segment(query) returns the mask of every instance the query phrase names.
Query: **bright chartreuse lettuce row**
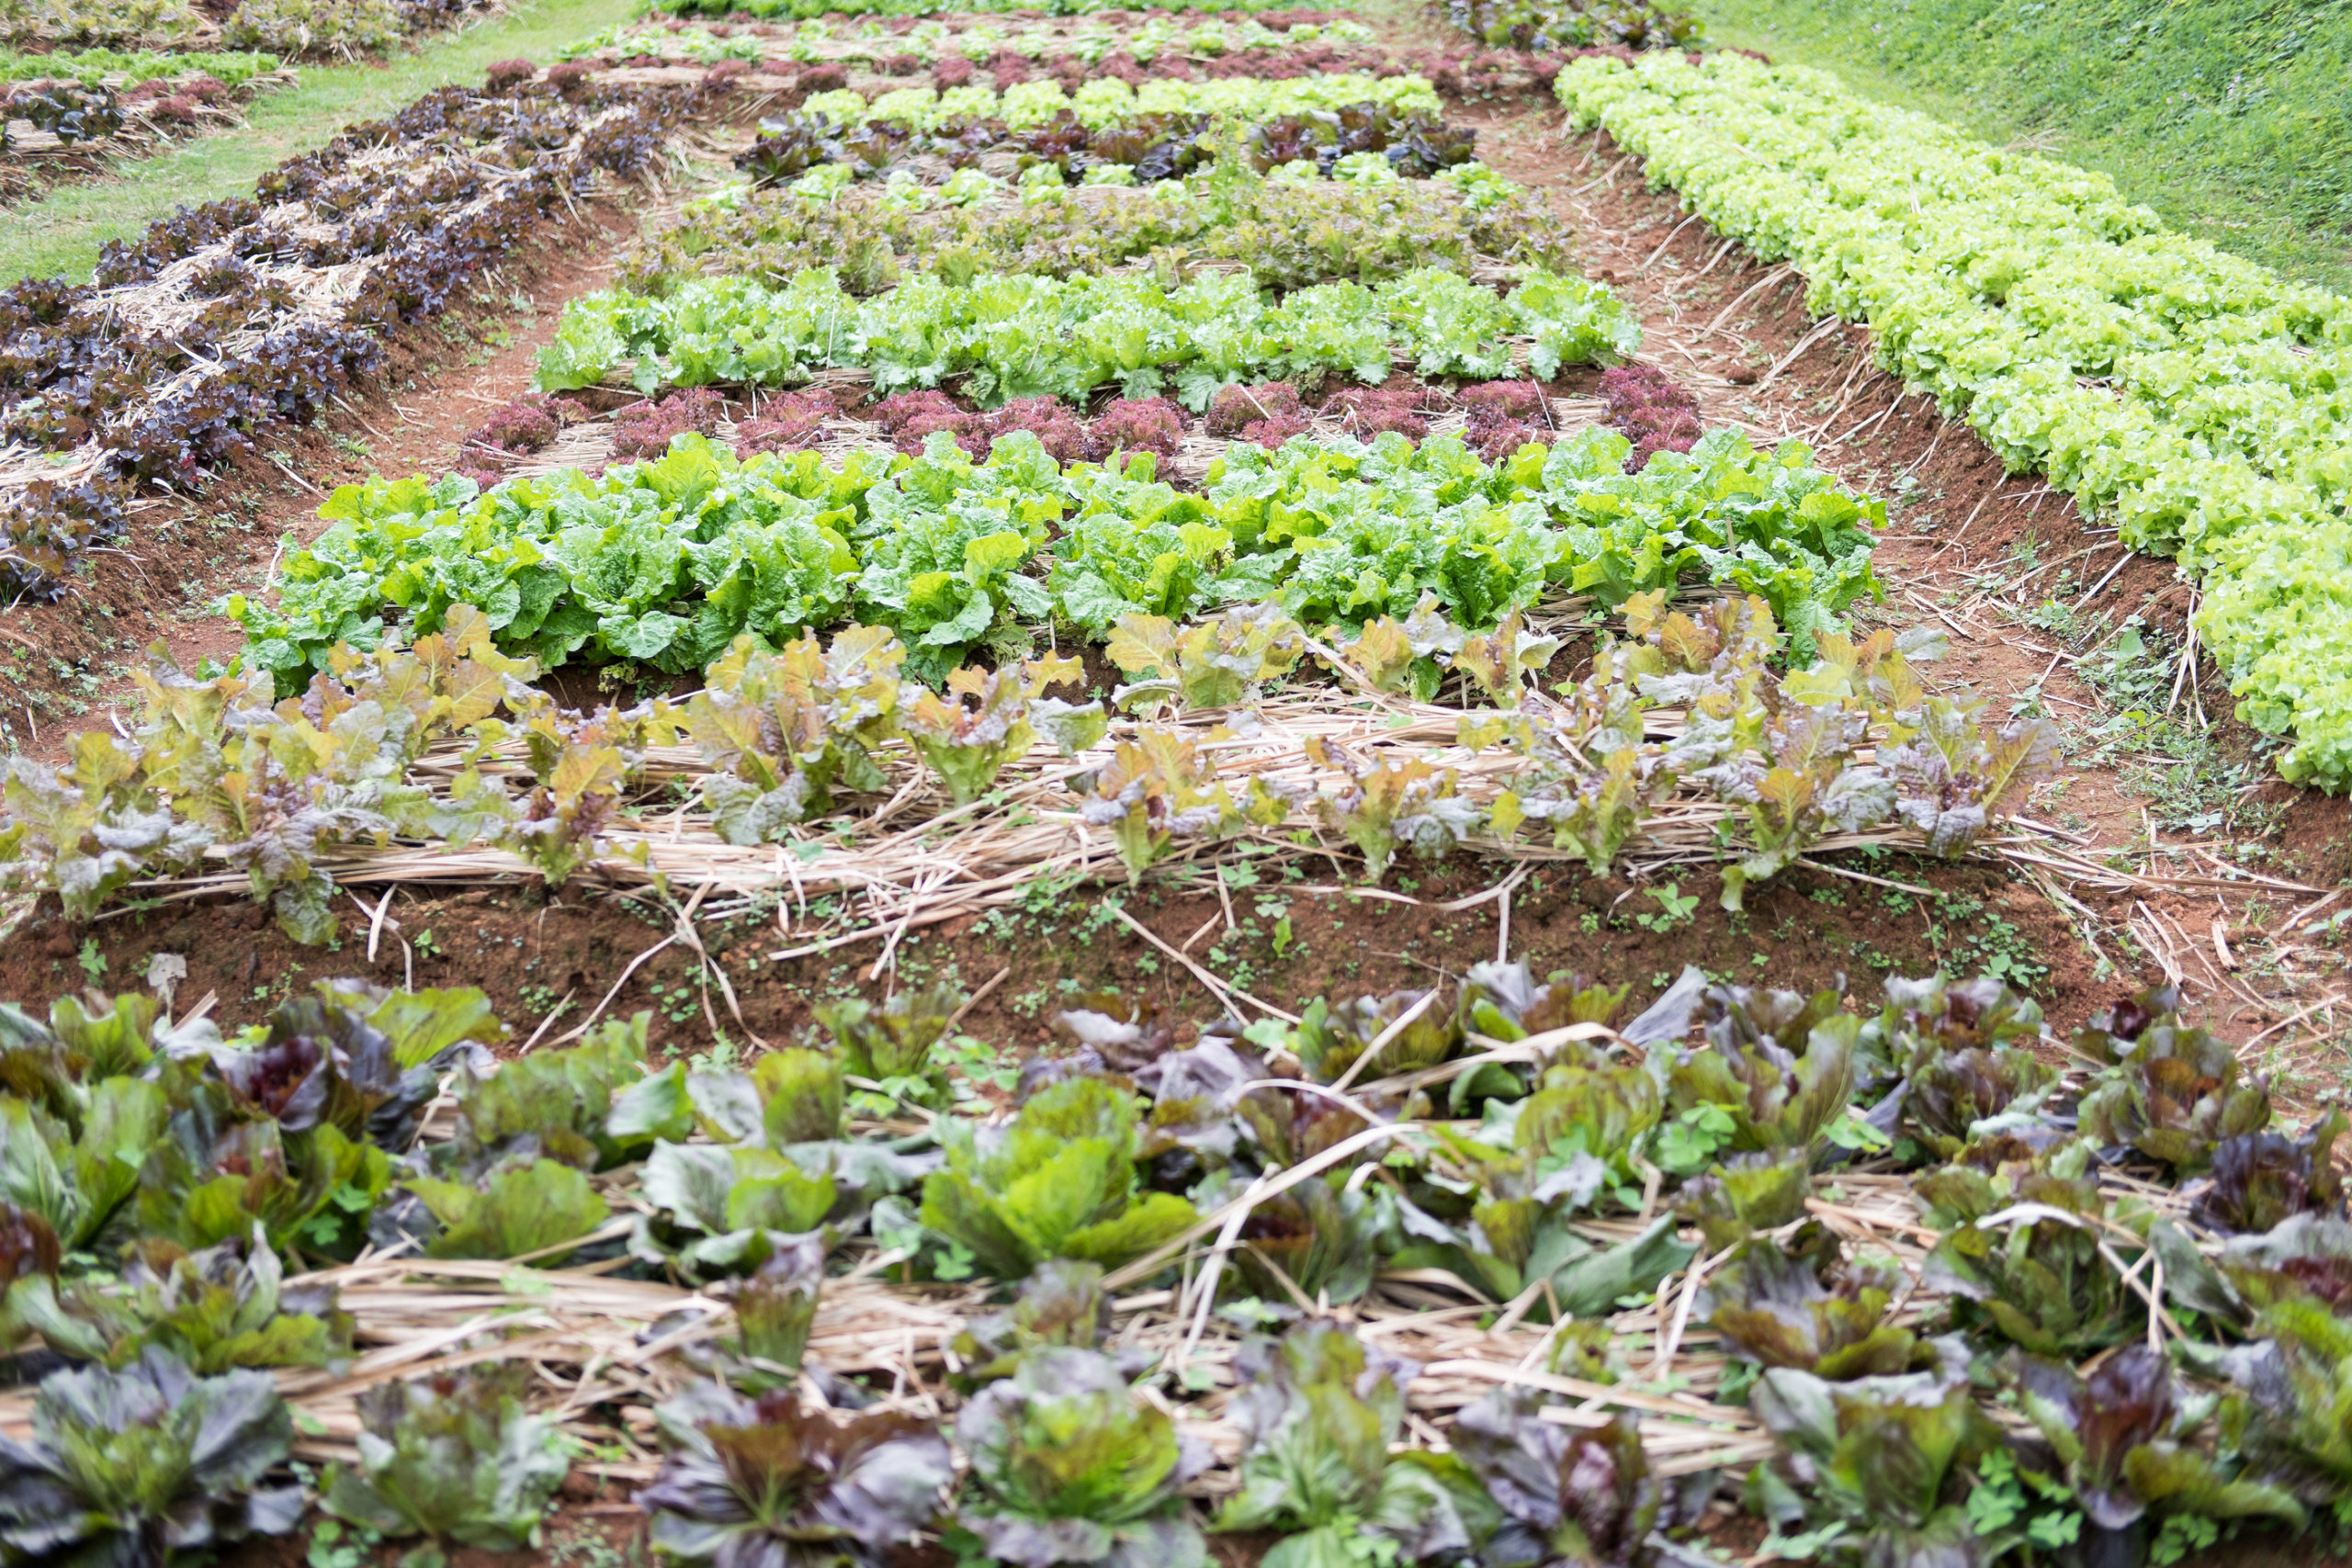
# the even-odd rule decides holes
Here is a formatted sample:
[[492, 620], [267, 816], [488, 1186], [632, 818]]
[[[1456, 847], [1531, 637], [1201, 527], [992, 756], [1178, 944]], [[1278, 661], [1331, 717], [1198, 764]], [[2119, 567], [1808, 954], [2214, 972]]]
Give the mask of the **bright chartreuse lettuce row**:
[[[759, 19], [792, 18], [806, 19], [839, 15], [932, 16], [940, 11], [939, 0], [652, 0], [648, 8], [658, 15], [729, 17], [742, 12]], [[1041, 11], [1056, 15], [1073, 15], [1124, 8], [1101, 0], [959, 0], [958, 12]], [[1222, 12], [1274, 9], [1287, 0], [1163, 0], [1158, 10], [1207, 9]]]
[[824, 368], [865, 368], [881, 393], [968, 375], [971, 393], [985, 405], [1038, 394], [1077, 399], [1113, 384], [1126, 397], [1154, 396], [1167, 388], [1197, 411], [1224, 385], [1279, 378], [1316, 381], [1333, 374], [1376, 385], [1402, 357], [1422, 375], [1491, 378], [1514, 374], [1524, 338], [1528, 367], [1546, 380], [1564, 364], [1620, 359], [1639, 346], [1639, 324], [1605, 287], [1533, 267], [1507, 296], [1439, 267], [1369, 286], [1339, 282], [1295, 290], [1272, 304], [1249, 272], [1211, 273], [1172, 289], [1149, 277], [982, 275], [961, 286], [925, 273], [871, 300], [853, 297], [831, 269], [806, 269], [779, 288], [748, 278], [693, 278], [662, 298], [612, 288], [568, 303], [554, 340], [541, 353], [537, 381], [543, 391], [592, 387], [619, 374], [648, 393], [664, 385], [796, 385]]
[[1559, 95], [1582, 124], [1602, 123], [1690, 207], [1770, 259], [1790, 258], [1810, 281], [1810, 304], [1871, 323], [1883, 361], [1968, 421], [2014, 469], [2041, 468], [2088, 512], [2113, 516], [2128, 544], [2177, 558], [2206, 580], [2199, 631], [2230, 674], [2242, 718], [2299, 742], [2280, 761], [2286, 776], [2340, 789], [2352, 783], [2352, 301], [2164, 231], [2153, 212], [2122, 201], [2107, 177], [1974, 142], [1931, 120], [1849, 94], [1826, 74], [1717, 54], [1698, 66], [1663, 56], [1628, 71], [1609, 61], [1580, 61], [1559, 77]]
[[1068, 111], [1090, 130], [1099, 130], [1152, 114], [1207, 115], [1250, 122], [1373, 102], [1400, 111], [1442, 112], [1442, 103], [1428, 80], [1418, 75], [1379, 76], [1351, 73], [1270, 79], [1238, 77], [1197, 81], [1155, 78], [1133, 87], [1114, 76], [1093, 79], [1070, 95], [1055, 80], [1014, 84], [1000, 93], [989, 85], [969, 85], [940, 91], [928, 86], [898, 88], [869, 98], [852, 88], [813, 94], [802, 106], [802, 113], [824, 113], [836, 121], [876, 119], [903, 123], [913, 130], [932, 130], [945, 123], [996, 119], [1015, 130], [1046, 124]]
[[764, 455], [745, 462], [691, 434], [658, 461], [508, 480], [485, 494], [462, 477], [345, 485], [321, 512], [333, 526], [287, 559], [276, 604], [236, 595], [227, 606], [247, 631], [246, 665], [273, 671], [281, 694], [300, 690], [339, 641], [372, 649], [391, 626], [426, 634], [458, 604], [480, 607], [501, 647], [543, 662], [636, 660], [673, 673], [700, 670], [744, 632], [771, 644], [851, 619], [892, 628], [915, 650], [909, 672], [935, 678], [978, 646], [1053, 617], [1099, 639], [1129, 613], [1181, 618], [1230, 604], [1275, 601], [1300, 621], [1325, 626], [1408, 615], [1430, 593], [1460, 626], [1487, 627], [1514, 609], [1576, 593], [1612, 607], [1633, 593], [1693, 580], [1762, 595], [1804, 660], [1854, 599], [1878, 592], [1868, 560], [1884, 509], [1816, 468], [1801, 443], [1758, 453], [1736, 431], [1717, 430], [1689, 454], [1658, 453], [1637, 476], [1623, 474], [1624, 438], [1592, 430], [1489, 467], [1453, 438], [1293, 441], [1276, 453], [1237, 443], [1193, 493], [1157, 479], [1149, 457], [1059, 468], [1027, 432], [1000, 437], [989, 460], [976, 465], [943, 434], [920, 458], [880, 453]]
[[0, 49], [0, 81], [72, 80], [91, 86], [111, 79], [130, 83], [205, 74], [233, 89], [254, 78], [279, 70], [284, 62], [277, 54], [232, 51], [196, 53], [160, 52], [143, 50], [126, 51], [99, 48], [42, 53]]

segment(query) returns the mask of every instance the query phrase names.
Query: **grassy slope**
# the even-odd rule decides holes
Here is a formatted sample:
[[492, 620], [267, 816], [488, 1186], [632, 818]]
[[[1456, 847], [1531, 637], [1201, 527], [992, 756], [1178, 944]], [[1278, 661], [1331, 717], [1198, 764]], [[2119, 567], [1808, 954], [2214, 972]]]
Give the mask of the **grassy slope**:
[[1762, 50], [1778, 61], [1832, 68], [1858, 90], [1923, 110], [1997, 143], [2018, 141], [2112, 175], [2131, 197], [2154, 207], [2172, 225], [2288, 274], [2352, 291], [2352, 0], [1699, 0], [1698, 8], [1716, 41]]
[[250, 192], [254, 181], [276, 164], [322, 144], [347, 124], [384, 116], [434, 87], [480, 80], [489, 62], [520, 56], [547, 63], [557, 48], [627, 17], [634, 11], [633, 0], [517, 0], [507, 12], [460, 32], [429, 36], [417, 50], [383, 63], [303, 67], [300, 85], [254, 104], [241, 130], [196, 139], [170, 154], [122, 164], [119, 177], [58, 189], [45, 198], [8, 211], [0, 224], [0, 285], [35, 275], [86, 280], [104, 242], [134, 236], [175, 208]]

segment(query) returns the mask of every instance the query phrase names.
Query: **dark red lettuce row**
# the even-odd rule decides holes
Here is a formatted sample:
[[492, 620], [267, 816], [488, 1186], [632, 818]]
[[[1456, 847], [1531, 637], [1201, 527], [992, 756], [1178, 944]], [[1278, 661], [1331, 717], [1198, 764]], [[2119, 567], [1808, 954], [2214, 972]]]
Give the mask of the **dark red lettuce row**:
[[[0, 592], [53, 592], [74, 554], [119, 531], [128, 490], [143, 479], [193, 487], [266, 424], [311, 423], [334, 394], [383, 364], [384, 342], [394, 331], [447, 309], [465, 284], [608, 171], [627, 177], [644, 168], [695, 97], [676, 88], [568, 95], [560, 85], [519, 81], [510, 73], [501, 92], [438, 89], [387, 119], [356, 126], [263, 176], [254, 195], [178, 209], [133, 243], [108, 243], [88, 285], [30, 278], [0, 292], [0, 439], [76, 458], [40, 482], [0, 483]], [[325, 268], [362, 267], [356, 291], [332, 286]]]

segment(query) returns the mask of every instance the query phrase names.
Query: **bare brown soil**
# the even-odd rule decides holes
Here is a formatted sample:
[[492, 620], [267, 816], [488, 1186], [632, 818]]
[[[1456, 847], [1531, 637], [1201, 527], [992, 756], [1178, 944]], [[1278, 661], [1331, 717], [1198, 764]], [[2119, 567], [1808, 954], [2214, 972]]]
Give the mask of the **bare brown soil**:
[[[1378, 892], [1341, 885], [1333, 866], [1311, 861], [1219, 891], [1204, 875], [1189, 887], [1156, 877], [1138, 890], [1089, 890], [1042, 881], [1021, 907], [910, 933], [877, 974], [878, 942], [776, 964], [768, 954], [808, 939], [781, 931], [775, 908], [698, 928], [741, 1004], [740, 1020], [682, 943], [625, 969], [676, 930], [676, 908], [645, 897], [615, 897], [578, 882], [549, 897], [535, 885], [447, 893], [404, 887], [394, 893], [371, 960], [367, 948], [377, 889], [346, 895], [343, 935], [326, 951], [292, 944], [248, 901], [164, 904], [74, 925], [47, 908], [0, 950], [0, 996], [44, 998], [85, 987], [134, 988], [158, 953], [187, 960], [175, 1007], [184, 1011], [209, 992], [224, 1029], [262, 1021], [284, 998], [319, 978], [357, 975], [385, 985], [482, 987], [521, 1042], [560, 1007], [550, 1038], [576, 1026], [609, 995], [612, 1013], [654, 1010], [656, 1043], [673, 1054], [707, 1051], [722, 1040], [788, 1043], [813, 1027], [811, 1006], [838, 997], [943, 983], [984, 995], [963, 1021], [967, 1033], [1021, 1055], [1051, 1043], [1051, 1020], [1077, 994], [1108, 988], [1152, 1000], [1170, 1018], [1212, 1022], [1225, 1009], [1204, 984], [1118, 920], [1114, 904], [1228, 986], [1294, 1013], [1312, 1000], [1445, 983], [1505, 953], [1543, 976], [1562, 970], [1627, 989], [1634, 1011], [1690, 964], [1728, 982], [1845, 989], [1868, 1007], [1883, 977], [2006, 965], [2031, 985], [2058, 1027], [2076, 1026], [2128, 987], [2096, 979], [2092, 962], [2049, 902], [1996, 868], [1886, 856], [1853, 862], [1874, 883], [1799, 868], [1749, 893], [1745, 914], [1724, 913], [1713, 870], [1645, 886], [1559, 865], [1533, 873], [1512, 894], [1507, 949], [1495, 899], [1455, 910], [1443, 906], [1489, 893], [1503, 873], [1476, 862], [1401, 863]], [[1929, 888], [1926, 897], [1882, 883]]]

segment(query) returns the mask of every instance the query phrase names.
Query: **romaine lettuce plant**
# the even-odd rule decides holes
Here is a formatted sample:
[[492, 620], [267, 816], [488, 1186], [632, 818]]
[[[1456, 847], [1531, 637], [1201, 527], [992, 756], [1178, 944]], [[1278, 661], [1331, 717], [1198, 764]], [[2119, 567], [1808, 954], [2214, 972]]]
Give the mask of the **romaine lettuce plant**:
[[100, 1080], [78, 1099], [78, 1129], [31, 1102], [0, 1095], [0, 1197], [37, 1221], [63, 1250], [87, 1248], [141, 1185], [141, 1166], [164, 1134], [169, 1111], [165, 1092], [146, 1079], [115, 1077]]
[[1843, 1260], [1835, 1238], [1824, 1234], [1818, 1248], [1797, 1249], [1778, 1241], [1748, 1240], [1709, 1276], [1694, 1305], [1694, 1316], [1713, 1326], [1729, 1349], [1762, 1366], [1792, 1368], [1832, 1382], [1906, 1372], [1911, 1368], [1916, 1336], [1885, 1321], [1900, 1274], [1890, 1267], [1877, 1267]]
[[813, 1011], [840, 1051], [845, 1074], [882, 1084], [885, 1092], [936, 1108], [944, 1108], [951, 1096], [945, 1068], [931, 1060], [933, 1049], [947, 1032], [950, 1021], [964, 998], [961, 993], [944, 987], [927, 989], [909, 988], [896, 991], [878, 1007], [856, 997], [820, 1005]]
[[665, 1559], [737, 1568], [811, 1568], [840, 1562], [877, 1568], [934, 1521], [955, 1473], [948, 1444], [934, 1424], [903, 1412], [836, 1413], [805, 1407], [789, 1389], [751, 1401], [716, 1383], [695, 1383], [656, 1410], [665, 1452], [661, 1472], [637, 1499], [650, 1517], [650, 1540]]
[[473, 1174], [505, 1157], [541, 1155], [586, 1173], [605, 1170], [642, 1156], [656, 1139], [684, 1140], [694, 1129], [682, 1066], [650, 1075], [646, 1055], [650, 1013], [642, 1011], [628, 1019], [600, 1021], [578, 1044], [506, 1060], [486, 1075], [463, 1063], [454, 1077], [453, 1092], [458, 1103], [456, 1136], [435, 1154], [435, 1167]]
[[1279, 1529], [1290, 1532], [1265, 1553], [1268, 1568], [1341, 1568], [1380, 1559], [1371, 1542], [1406, 1562], [1464, 1552], [1492, 1527], [1494, 1508], [1458, 1456], [1389, 1452], [1403, 1427], [1405, 1384], [1418, 1369], [1372, 1352], [1342, 1326], [1328, 1320], [1302, 1319], [1277, 1340], [1260, 1338], [1247, 1343], [1235, 1362], [1238, 1390], [1228, 1407], [1244, 1438], [1239, 1491], [1226, 1501], [1214, 1521], [1219, 1530]]
[[1463, 1408], [1449, 1436], [1453, 1452], [1464, 1461], [1503, 1516], [1503, 1522], [1476, 1550], [1480, 1568], [1536, 1568], [1541, 1565], [1577, 1564], [1579, 1568], [1647, 1568], [1659, 1558], [1651, 1536], [1676, 1522], [1669, 1487], [1653, 1474], [1635, 1422], [1621, 1414], [1599, 1427], [1571, 1427], [1541, 1419], [1539, 1401], [1498, 1391]]
[[1010, 1375], [1022, 1357], [1041, 1346], [1096, 1349], [1108, 1325], [1108, 1308], [1102, 1288], [1102, 1270], [1098, 1264], [1057, 1258], [1040, 1264], [1024, 1281], [1010, 1309], [972, 1317], [955, 1341], [954, 1349], [967, 1364], [965, 1375], [975, 1383]]
[[556, 1267], [571, 1255], [571, 1247], [608, 1221], [611, 1210], [583, 1171], [557, 1160], [542, 1158], [498, 1166], [476, 1180], [453, 1180], [419, 1176], [403, 1182], [443, 1227], [426, 1243], [427, 1255], [442, 1258], [530, 1258], [544, 1267]]
[[1854, 1046], [1860, 1021], [1840, 1010], [1837, 993], [1826, 990], [1807, 998], [1795, 993], [1719, 986], [1709, 990], [1704, 1002], [1706, 1045], [1681, 1054], [1668, 1069], [1668, 1103], [1678, 1115], [1704, 1107], [1718, 1108], [1729, 1121], [1719, 1146], [1739, 1151], [1808, 1147], [1835, 1117], [1846, 1111], [1854, 1081]]
[[2297, 1528], [2304, 1522], [2305, 1510], [2290, 1493], [2275, 1485], [2230, 1477], [2191, 1438], [2200, 1420], [2181, 1407], [2167, 1358], [2143, 1343], [2122, 1347], [2085, 1376], [2069, 1366], [2034, 1357], [2020, 1358], [2013, 1370], [2018, 1400], [2058, 1460], [2058, 1474], [2072, 1491], [2091, 1530], [2084, 1550], [2093, 1562], [2132, 1556], [2143, 1550], [2143, 1518], [2187, 1515], [2216, 1519], [2269, 1517]]
[[[1577, 1230], [1575, 1217], [1605, 1188], [1609, 1168], [1602, 1159], [1577, 1151], [1563, 1158], [1545, 1157], [1532, 1148], [1510, 1152], [1450, 1134], [1444, 1141], [1456, 1157], [1433, 1173], [1445, 1179], [1436, 1194], [1452, 1199], [1453, 1221], [1399, 1201], [1408, 1243], [1391, 1258], [1393, 1266], [1443, 1268], [1480, 1292], [1509, 1301], [1536, 1286], [1543, 1286], [1528, 1314], [1532, 1321], [1606, 1314], [1623, 1297], [1648, 1294], [1662, 1279], [1687, 1265], [1696, 1249], [1676, 1238], [1677, 1219], [1664, 1214], [1629, 1239], [1604, 1246]], [[1453, 1194], [1466, 1192], [1466, 1205]]]
[[443, 1542], [503, 1551], [537, 1543], [541, 1521], [569, 1467], [574, 1446], [551, 1416], [529, 1414], [523, 1402], [533, 1374], [527, 1362], [478, 1364], [428, 1378], [382, 1382], [359, 1393], [358, 1465], [331, 1468], [322, 1485], [321, 1506], [342, 1519], [388, 1537], [424, 1534]]
[[1965, 1327], [1986, 1327], [2037, 1355], [2081, 1354], [2120, 1342], [2136, 1328], [2123, 1309], [2129, 1297], [2099, 1249], [2107, 1207], [2094, 1182], [2042, 1173], [2029, 1167], [2001, 1179], [2011, 1194], [2008, 1213], [1995, 1212], [1996, 1187], [1984, 1179], [1939, 1182], [1932, 1190], [1946, 1201], [1961, 1201], [1962, 1223], [1946, 1231], [1926, 1259], [1924, 1281], [1954, 1296], [1954, 1318]]
[[[1347, 1074], [1367, 1049], [1384, 1034], [1390, 1035], [1378, 1058], [1357, 1073], [1365, 1081], [1431, 1066], [1446, 1060], [1463, 1041], [1462, 1025], [1453, 1011], [1439, 1005], [1430, 991], [1398, 991], [1384, 997], [1364, 996], [1334, 1005], [1320, 997], [1309, 1004], [1295, 1031], [1293, 1047], [1311, 1078], [1329, 1084]], [[1421, 1010], [1408, 1022], [1401, 1021], [1418, 1006]]]
[[1833, 1562], [1881, 1568], [1973, 1568], [1992, 1557], [1964, 1507], [1967, 1467], [2001, 1444], [2000, 1430], [1978, 1407], [1966, 1380], [1935, 1372], [1861, 1378], [1838, 1383], [1788, 1367], [1765, 1371], [1751, 1393], [1751, 1404], [1781, 1446], [1772, 1461], [1755, 1469], [1748, 1481], [1749, 1500], [1786, 1535], [1802, 1524], [1812, 1550]]
[[743, 1355], [787, 1373], [799, 1371], [819, 1304], [824, 1276], [825, 1247], [821, 1236], [804, 1235], [775, 1247], [760, 1266], [735, 1283], [730, 1298], [738, 1324], [738, 1346]]
[[1676, 1212], [1700, 1227], [1710, 1247], [1720, 1250], [1803, 1217], [1812, 1190], [1810, 1156], [1803, 1147], [1795, 1149], [1728, 1154], [1683, 1184], [1675, 1200]]
[[1019, 1280], [1049, 1257], [1075, 1258], [1112, 1266], [1139, 1256], [1176, 1235], [1198, 1217], [1190, 1201], [1166, 1192], [1138, 1190], [1136, 1111], [1126, 1090], [1098, 1077], [1075, 1077], [1052, 1085], [1029, 1099], [1008, 1125], [975, 1131], [960, 1121], [942, 1122], [945, 1166], [924, 1179], [922, 1213], [923, 1224], [944, 1239], [968, 1248], [983, 1270], [1000, 1280]]
[[2267, 1077], [2245, 1081], [2237, 1054], [2225, 1041], [2179, 1021], [2177, 989], [2162, 987], [2094, 1020], [2075, 1037], [2077, 1052], [2107, 1065], [2085, 1092], [2078, 1114], [2083, 1134], [2108, 1146], [2127, 1146], [2180, 1170], [2198, 1171], [2210, 1165], [2220, 1139], [2264, 1131], [2271, 1116]]
[[258, 1236], [246, 1244], [228, 1243], [190, 1254], [165, 1241], [141, 1244], [118, 1286], [84, 1279], [63, 1286], [40, 1274], [20, 1279], [9, 1291], [8, 1308], [17, 1318], [61, 1352], [120, 1368], [151, 1345], [162, 1348], [199, 1374], [220, 1373], [234, 1367], [328, 1366], [351, 1357], [354, 1321], [335, 1306], [335, 1291], [328, 1285], [284, 1285], [282, 1265]]
[[0, 1541], [23, 1561], [137, 1566], [165, 1563], [175, 1551], [201, 1551], [256, 1534], [285, 1534], [300, 1519], [304, 1499], [300, 1485], [266, 1486], [267, 1475], [288, 1458], [293, 1421], [268, 1374], [244, 1370], [200, 1379], [161, 1347], [151, 1347], [120, 1371], [92, 1367], [59, 1372], [46, 1378], [34, 1396], [30, 1439], [0, 1438]]
[[1010, 1376], [990, 1382], [971, 1398], [957, 1419], [956, 1432], [981, 1495], [960, 1507], [956, 1523], [976, 1537], [989, 1559], [1026, 1568], [1055, 1568], [1055, 1564], [1115, 1564], [1117, 1568], [1202, 1568], [1208, 1557], [1198, 1529], [1184, 1516], [1178, 1488], [1212, 1461], [1204, 1445], [1181, 1438], [1166, 1411], [1137, 1397], [1109, 1358], [1091, 1349], [1046, 1345], [1026, 1351]]
[[1284, 1281], [1309, 1299], [1343, 1303], [1358, 1299], [1370, 1288], [1376, 1265], [1377, 1223], [1372, 1201], [1361, 1190], [1349, 1190], [1345, 1175], [1335, 1171], [1327, 1177], [1310, 1179], [1255, 1205], [1238, 1235], [1239, 1247], [1231, 1258], [1241, 1281], [1255, 1294], [1271, 1302], [1294, 1299]]
[[2292, 1139], [2267, 1131], [2223, 1137], [2215, 1145], [2210, 1183], [2192, 1207], [2191, 1217], [2203, 1226], [2226, 1233], [2266, 1233], [2295, 1215], [2341, 1216], [2344, 1211], [2343, 1181], [2331, 1155], [2334, 1144], [2352, 1123], [2341, 1107], [2331, 1107], [2318, 1118], [2301, 1138]]

